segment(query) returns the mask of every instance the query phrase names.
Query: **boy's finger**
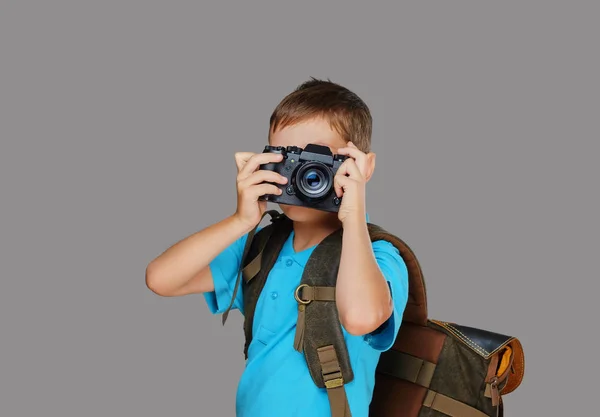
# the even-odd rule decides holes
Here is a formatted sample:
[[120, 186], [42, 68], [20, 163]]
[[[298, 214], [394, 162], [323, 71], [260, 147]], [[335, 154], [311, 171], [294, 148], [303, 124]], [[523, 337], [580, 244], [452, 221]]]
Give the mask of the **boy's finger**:
[[287, 178], [273, 171], [265, 170], [257, 170], [239, 181], [239, 187], [246, 188], [258, 184], [266, 182], [285, 184], [287, 183]]
[[258, 197], [269, 194], [274, 195], [281, 195], [283, 191], [276, 186], [271, 184], [266, 183], [264, 184], [260, 184], [255, 186], [250, 189], [248, 189], [249, 195], [253, 200], [251, 201], [258, 201]]
[[352, 159], [346, 159], [342, 164], [338, 170], [336, 176], [341, 175], [339, 176], [344, 176], [348, 175], [350, 177], [354, 179], [362, 179], [363, 175], [358, 167], [356, 162]]
[[354, 159], [363, 176], [366, 177], [368, 169], [369, 163], [369, 156], [361, 151], [357, 147], [352, 148], [348, 147], [346, 148], [342, 148], [337, 152], [340, 154], [347, 155], [353, 159]]
[[364, 162], [366, 158], [366, 155], [356, 147], [346, 147], [338, 149], [337, 153], [339, 154], [348, 156], [356, 160], [356, 161], [360, 166], [364, 165]]
[[234, 156], [238, 172], [242, 169], [242, 168], [247, 162], [254, 154], [255, 153], [249, 152], [236, 152]]
[[336, 175], [334, 179], [334, 186], [335, 192], [337, 197], [340, 198], [343, 196], [344, 191], [343, 191], [345, 186], [346, 187], [352, 180], [344, 175]]
[[258, 169], [260, 165], [272, 162], [280, 162], [283, 158], [283, 154], [273, 153], [268, 152], [266, 153], [261, 153], [252, 155], [247, 161], [245, 165], [241, 168], [240, 174], [244, 177], [249, 175]]
[[337, 171], [335, 176], [344, 176], [349, 175], [348, 170], [348, 164], [350, 160], [351, 159], [347, 159], [341, 164]]

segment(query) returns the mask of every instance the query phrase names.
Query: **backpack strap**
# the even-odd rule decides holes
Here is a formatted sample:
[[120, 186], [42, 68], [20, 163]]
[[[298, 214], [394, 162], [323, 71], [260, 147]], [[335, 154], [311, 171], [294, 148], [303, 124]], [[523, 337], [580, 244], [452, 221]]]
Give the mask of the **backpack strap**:
[[248, 249], [247, 255], [243, 258], [240, 272], [244, 279], [242, 283], [244, 303], [244, 332], [245, 336], [244, 355], [247, 360], [248, 357], [248, 350], [253, 337], [253, 327], [255, 311], [258, 300], [267, 280], [269, 273], [278, 257], [279, 253], [289, 236], [293, 228], [293, 224], [291, 220], [282, 214], [273, 218], [271, 223], [256, 234]]
[[[268, 215], [271, 217], [271, 222], [272, 222], [280, 217], [280, 213], [275, 210], [267, 210], [262, 214], [261, 218], [257, 224], [248, 234], [245, 246], [242, 257], [242, 266], [244, 261], [248, 255], [250, 248], [254, 240], [255, 235], [259, 225], [263, 218]], [[232, 298], [228, 307], [223, 314], [222, 319], [222, 324], [224, 325], [228, 317], [229, 312], [231, 309], [235, 301], [243, 272], [240, 268], [236, 281]], [[253, 272], [256, 267], [255, 262], [246, 273]], [[267, 238], [263, 244], [261, 248], [261, 252], [266, 244]], [[265, 229], [267, 229], [266, 233], [269, 233], [268, 225]], [[260, 268], [260, 264], [258, 264], [258, 268]], [[256, 261], [254, 258], [252, 262]]]
[[423, 406], [448, 416], [473, 417], [489, 417], [488, 414], [484, 413], [473, 407], [463, 402], [454, 399], [448, 396], [444, 395], [432, 390], [428, 390], [423, 402]]
[[313, 381], [318, 387], [327, 389], [332, 417], [351, 417], [351, 414], [344, 385], [354, 379], [349, 357], [335, 302], [335, 288], [342, 246], [342, 229], [337, 229], [316, 246], [306, 264], [300, 283], [295, 292], [295, 297], [298, 304], [298, 318], [294, 346], [296, 350], [303, 352]]

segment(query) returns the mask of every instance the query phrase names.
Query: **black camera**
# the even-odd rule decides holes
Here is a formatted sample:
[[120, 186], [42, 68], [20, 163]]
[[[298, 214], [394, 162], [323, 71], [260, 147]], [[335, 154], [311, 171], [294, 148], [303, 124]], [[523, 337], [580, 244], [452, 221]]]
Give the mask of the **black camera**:
[[337, 212], [342, 200], [336, 196], [334, 186], [334, 177], [340, 166], [348, 156], [342, 155], [334, 155], [328, 147], [315, 144], [309, 144], [304, 148], [292, 146], [282, 147], [266, 146], [262, 153], [280, 153], [284, 156], [281, 162], [262, 164], [259, 169], [274, 171], [289, 179], [287, 184], [274, 184], [282, 189], [282, 195], [268, 195], [260, 196], [259, 200], [282, 204], [307, 207], [330, 212]]

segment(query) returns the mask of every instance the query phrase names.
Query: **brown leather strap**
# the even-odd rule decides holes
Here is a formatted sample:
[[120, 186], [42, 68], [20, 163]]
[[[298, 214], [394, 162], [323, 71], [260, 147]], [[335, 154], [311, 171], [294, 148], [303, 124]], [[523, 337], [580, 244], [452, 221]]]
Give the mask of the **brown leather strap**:
[[298, 314], [295, 334], [294, 343], [294, 349], [299, 352], [303, 352], [304, 346], [305, 322], [306, 322], [305, 317], [305, 310], [306, 304], [298, 304]]
[[436, 364], [405, 353], [394, 350], [389, 350], [380, 356], [379, 365], [378, 363], [377, 371], [391, 376], [397, 378], [402, 379], [429, 389], [429, 387], [436, 368]]
[[428, 390], [424, 400], [423, 405], [451, 417], [489, 417], [488, 415], [462, 402], [453, 399], [449, 397], [431, 390]]
[[310, 286], [306, 285], [302, 285], [298, 287], [299, 289], [299, 299], [310, 302], [311, 301], [335, 301], [335, 295], [336, 287]]
[[497, 407], [499, 404], [500, 398], [500, 394], [498, 386], [499, 382], [497, 377], [493, 376], [491, 380], [486, 383], [486, 388], [484, 394], [486, 397], [491, 398], [492, 406]]
[[[245, 281], [248, 282], [257, 275], [261, 268], [261, 259], [263, 254], [261, 249], [257, 256], [249, 263], [242, 269], [242, 275]], [[260, 248], [263, 249], [265, 248]]]
[[294, 343], [294, 349], [299, 352], [303, 352], [305, 328], [305, 306], [313, 301], [335, 301], [335, 287], [315, 286], [310, 286], [306, 284], [300, 284], [295, 291], [295, 298], [298, 303], [298, 315]]
[[[263, 252], [265, 248], [269, 241], [269, 238], [273, 231], [273, 228], [270, 228], [268, 237], [262, 241], [261, 245], [256, 256], [247, 264], [243, 268], [241, 272], [244, 279], [246, 283], [247, 283], [256, 276], [259, 272], [262, 266], [262, 262]], [[272, 210], [265, 213], [263, 217], [268, 214], [272, 217], [271, 222], [279, 216], [279, 212]], [[243, 263], [247, 255], [247, 251], [245, 251], [242, 260]]]
[[350, 408], [348, 402], [341, 370], [335, 350], [332, 344], [317, 349], [319, 359], [321, 366], [323, 379], [326, 387], [331, 409], [331, 417], [351, 417]]
[[497, 355], [493, 355], [488, 366], [488, 369], [486, 377], [486, 381], [489, 381], [496, 375], [498, 367], [499, 361], [499, 356], [501, 355], [495, 354]]

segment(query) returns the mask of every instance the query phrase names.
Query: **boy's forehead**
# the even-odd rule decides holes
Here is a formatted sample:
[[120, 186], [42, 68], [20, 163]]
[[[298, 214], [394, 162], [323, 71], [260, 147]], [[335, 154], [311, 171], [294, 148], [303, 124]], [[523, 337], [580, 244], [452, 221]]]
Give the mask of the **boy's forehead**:
[[303, 148], [310, 143], [327, 146], [334, 150], [346, 146], [346, 142], [338, 132], [330, 126], [329, 122], [323, 119], [310, 119], [305, 121], [299, 122], [285, 127], [271, 133], [270, 138], [270, 144], [273, 146], [297, 146]]

